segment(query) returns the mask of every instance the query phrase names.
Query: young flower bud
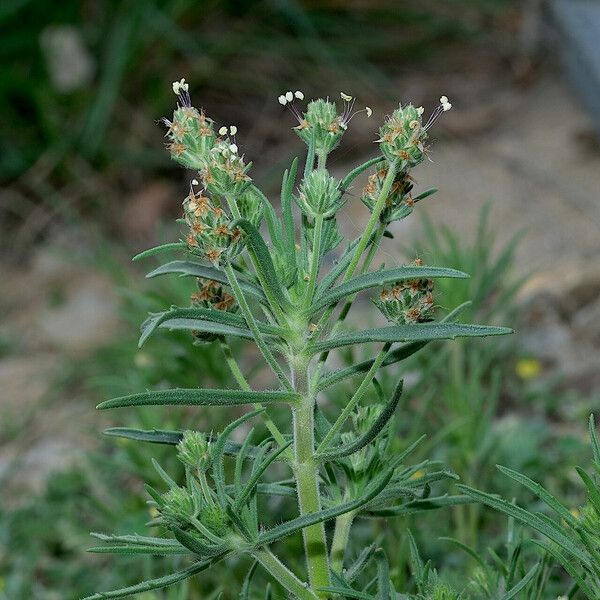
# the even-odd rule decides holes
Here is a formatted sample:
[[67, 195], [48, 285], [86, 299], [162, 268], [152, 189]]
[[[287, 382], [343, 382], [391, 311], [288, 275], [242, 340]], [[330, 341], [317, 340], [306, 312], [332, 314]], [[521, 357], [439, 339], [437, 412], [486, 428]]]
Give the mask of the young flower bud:
[[209, 152], [213, 146], [216, 138], [213, 125], [213, 121], [202, 112], [191, 106], [181, 105], [174, 112], [172, 122], [163, 118], [163, 123], [168, 127], [166, 135], [170, 141], [167, 146], [173, 160], [190, 169], [199, 170], [203, 168]]
[[191, 227], [186, 241], [190, 251], [203, 257], [215, 265], [219, 265], [224, 257], [224, 253], [230, 249], [233, 251], [234, 247], [241, 237], [240, 230], [231, 227], [231, 219], [222, 207], [214, 206], [211, 200], [200, 192], [196, 193], [192, 190], [183, 202], [185, 221]]
[[387, 117], [383, 125], [379, 130], [380, 136], [379, 142], [382, 153], [389, 162], [398, 162], [400, 171], [417, 166], [423, 161], [425, 154], [425, 142], [428, 136], [427, 131], [422, 122], [421, 112], [411, 104], [395, 109], [392, 115]]
[[190, 520], [196, 516], [195, 511], [194, 501], [192, 496], [187, 489], [179, 487], [174, 487], [163, 495], [164, 505], [160, 510], [163, 518], [167, 526], [176, 526], [180, 527], [187, 524]]
[[[341, 435], [342, 443], [346, 444], [351, 443], [365, 434], [378, 418], [380, 410], [378, 406], [368, 405], [370, 406], [359, 406], [352, 415], [353, 429], [351, 432], [343, 432]], [[374, 458], [382, 458], [383, 450], [385, 443], [385, 436], [381, 436], [375, 441], [349, 456], [350, 463], [355, 474], [359, 474], [365, 471], [371, 464]]]
[[297, 202], [304, 213], [312, 217], [320, 215], [327, 219], [331, 217], [343, 206], [342, 195], [339, 189], [339, 183], [335, 178], [331, 177], [325, 169], [318, 169], [311, 172], [306, 179], [302, 182]]
[[263, 218], [265, 209], [264, 205], [259, 196], [253, 188], [249, 187], [241, 194], [234, 199], [243, 218], [249, 221], [258, 229]]
[[177, 446], [177, 455], [179, 460], [185, 465], [191, 468], [198, 469], [204, 471], [210, 465], [210, 443], [204, 433], [193, 431], [185, 431], [182, 439]]
[[247, 173], [251, 165], [246, 165], [242, 157], [238, 155], [238, 147], [226, 139], [217, 141], [210, 151], [204, 164], [200, 170], [204, 185], [210, 193], [217, 196], [240, 195], [248, 186], [251, 180]]
[[[428, 279], [416, 279], [396, 283], [390, 290], [383, 289], [378, 299], [373, 299], [374, 303], [388, 320], [398, 325], [418, 323], [432, 320], [434, 311], [433, 288], [433, 281]], [[415, 261], [416, 265], [421, 265], [420, 261]]]
[[299, 123], [294, 129], [300, 138], [309, 146], [313, 135], [315, 140], [315, 151], [317, 155], [322, 154], [328, 154], [337, 147], [347, 127], [342, 115], [338, 115], [335, 103], [321, 99], [309, 102], [307, 109]]
[[218, 536], [223, 536], [227, 531], [229, 523], [229, 519], [226, 513], [218, 505], [213, 505], [209, 506], [206, 506], [200, 510], [199, 521], [213, 533]]

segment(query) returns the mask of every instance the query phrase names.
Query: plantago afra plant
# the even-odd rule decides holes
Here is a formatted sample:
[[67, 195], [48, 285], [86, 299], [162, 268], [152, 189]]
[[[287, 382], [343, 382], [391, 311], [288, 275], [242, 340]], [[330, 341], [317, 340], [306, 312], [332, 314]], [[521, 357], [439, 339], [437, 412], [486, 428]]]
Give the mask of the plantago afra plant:
[[[302, 174], [295, 159], [283, 176], [279, 211], [254, 184], [234, 126], [219, 126], [192, 105], [184, 79], [172, 85], [179, 102], [171, 121], [164, 119], [171, 158], [192, 171], [188, 196], [183, 201], [183, 240], [144, 252], [138, 258], [176, 250], [186, 256], [151, 271], [150, 277], [172, 273], [196, 278], [198, 286], [189, 305], [150, 315], [142, 327], [141, 345], [159, 329], [190, 331], [193, 344], [218, 343], [232, 374], [232, 386], [227, 389], [162, 389], [143, 392], [102, 402], [100, 409], [140, 406], [181, 405], [209, 407], [223, 411], [242, 406], [250, 408], [219, 432], [112, 429], [110, 433], [143, 442], [172, 444], [186, 471], [182, 482], [154, 464], [165, 483], [162, 489], [147, 487], [158, 535], [95, 535], [106, 544], [94, 551], [159, 555], [185, 555], [183, 569], [123, 589], [91, 595], [92, 599], [117, 598], [175, 584], [232, 557], [247, 558], [250, 569], [240, 597], [251, 596], [251, 579], [259, 565], [289, 597], [310, 600], [333, 597], [395, 598], [384, 551], [367, 547], [349, 564], [346, 551], [356, 519], [399, 516], [468, 501], [468, 496], [432, 495], [433, 484], [457, 477], [433, 460], [410, 465], [406, 460], [419, 440], [406, 440], [403, 453], [392, 453], [393, 417], [402, 395], [401, 377], [388, 398], [377, 379], [379, 369], [392, 368], [434, 340], [507, 334], [507, 328], [456, 323], [461, 306], [436, 322], [434, 279], [468, 277], [460, 271], [415, 263], [390, 267], [374, 263], [389, 224], [408, 216], [416, 203], [432, 192], [414, 193], [411, 171], [427, 157], [429, 129], [450, 106], [446, 96], [424, 124], [422, 108], [401, 104], [381, 125], [374, 157], [337, 180], [327, 169], [328, 155], [338, 146], [351, 120], [360, 113], [370, 118], [371, 108], [354, 111], [354, 98], [341, 93], [341, 106], [329, 100], [313, 100], [302, 110], [303, 94], [288, 92], [278, 98], [298, 119], [294, 131], [308, 147]], [[358, 176], [372, 169], [362, 194], [367, 223], [358, 238], [344, 241], [336, 222], [351, 196], [348, 192]], [[240, 365], [229, 343], [233, 337], [254, 343], [272, 377], [260, 390]], [[346, 321], [354, 300], [358, 294], [368, 293], [389, 324], [365, 329], [357, 319]], [[366, 344], [373, 346], [373, 359], [335, 369], [328, 359], [341, 349]], [[354, 392], [337, 413], [324, 400], [324, 391], [356, 377]], [[296, 533], [303, 537], [303, 560], [287, 561], [277, 549]], [[275, 496], [297, 514], [286, 521], [272, 511]], [[378, 572], [374, 585], [364, 581], [363, 573], [373, 558]], [[265, 424], [269, 437], [259, 440], [251, 422]]]

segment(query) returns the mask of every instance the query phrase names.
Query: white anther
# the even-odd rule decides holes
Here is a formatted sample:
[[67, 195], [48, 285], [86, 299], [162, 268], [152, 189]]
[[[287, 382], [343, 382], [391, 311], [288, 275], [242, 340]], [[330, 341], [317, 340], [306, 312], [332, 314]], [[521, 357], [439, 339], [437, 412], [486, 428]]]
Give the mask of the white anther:
[[292, 102], [294, 98], [294, 94], [290, 91], [288, 91], [285, 95], [285, 100], [286, 98], [287, 102]]
[[367, 117], [370, 118], [372, 116], [372, 112], [373, 112], [371, 108], [367, 106], [366, 105], [365, 109]]
[[302, 100], [304, 99], [304, 93], [298, 90], [294, 93], [294, 95], [297, 99]]
[[424, 112], [424, 108], [423, 106], [419, 106], [417, 109], [417, 114], [420, 116], [422, 116]]
[[234, 136], [237, 132], [237, 128], [235, 125], [231, 125], [229, 129], [229, 132], [231, 136]]
[[184, 78], [183, 77], [180, 81], [176, 81], [172, 83], [172, 88], [175, 95], [179, 95], [182, 91], [184, 92], [188, 91], [189, 87], [190, 86], [186, 83]]
[[340, 96], [343, 100], [348, 102], [352, 100], [353, 98], [353, 97], [349, 95], [344, 93], [345, 92], [340, 92]]
[[197, 179], [192, 179], [191, 183], [193, 184], [191, 185], [198, 185], [199, 183]]
[[281, 95], [278, 97], [278, 101], [280, 104], [285, 106], [287, 104], [287, 100], [285, 95]]
[[237, 154], [238, 150], [238, 148], [236, 144], [232, 144], [229, 146], [229, 150], [234, 154]]
[[222, 126], [218, 131], [219, 135], [226, 135], [228, 130], [226, 126]]

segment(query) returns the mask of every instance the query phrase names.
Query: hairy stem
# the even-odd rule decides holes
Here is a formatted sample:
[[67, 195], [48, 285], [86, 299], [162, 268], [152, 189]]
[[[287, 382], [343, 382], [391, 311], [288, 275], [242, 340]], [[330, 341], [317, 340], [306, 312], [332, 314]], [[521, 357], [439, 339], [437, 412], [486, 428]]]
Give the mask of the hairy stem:
[[309, 307], [313, 298], [320, 264], [321, 244], [323, 221], [324, 220], [323, 215], [317, 215], [315, 218], [313, 237], [313, 247], [311, 257], [311, 264], [308, 285], [306, 292], [303, 308], [305, 309]]
[[252, 555], [272, 576], [280, 584], [289, 592], [301, 600], [318, 600], [318, 596], [311, 590], [268, 549], [263, 547], [252, 551]]
[[[293, 408], [294, 465], [299, 511], [301, 516], [321, 511], [321, 507], [318, 466], [314, 459], [314, 396], [309, 394], [308, 375], [308, 360], [295, 358], [296, 363], [293, 370], [293, 377], [294, 389], [304, 396], [299, 406]], [[304, 528], [303, 533], [304, 546], [310, 585], [314, 588], [320, 588], [330, 585], [327, 543], [324, 524], [320, 523]]]
[[[225, 357], [226, 362], [230, 370], [240, 389], [250, 391], [251, 387], [240, 369], [229, 345], [224, 339], [220, 339], [220, 346]], [[269, 416], [264, 412], [264, 420], [265, 424], [272, 436], [279, 445], [281, 447], [285, 446], [286, 442], [282, 434]], [[263, 405], [259, 403], [254, 403], [254, 408], [258, 410], [263, 409]]]
[[351, 511], [340, 516], [336, 519], [333, 539], [331, 549], [331, 568], [338, 573], [342, 572], [346, 548], [348, 544], [351, 529], [355, 515], [355, 513]]

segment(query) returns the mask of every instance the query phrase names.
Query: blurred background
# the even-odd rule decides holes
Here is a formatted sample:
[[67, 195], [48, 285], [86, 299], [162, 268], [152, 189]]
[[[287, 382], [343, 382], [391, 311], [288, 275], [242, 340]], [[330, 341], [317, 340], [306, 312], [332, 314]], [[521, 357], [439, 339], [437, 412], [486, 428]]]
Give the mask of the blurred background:
[[[442, 305], [449, 308], [468, 298], [475, 301], [470, 319], [514, 325], [519, 333], [510, 339], [440, 345], [430, 357], [417, 357], [409, 364], [410, 400], [400, 433], [406, 441], [425, 431], [435, 440], [436, 457], [447, 462], [467, 483], [511, 496], [517, 492], [493, 471], [495, 462], [524, 470], [576, 505], [581, 499], [570, 484], [573, 463], [587, 459], [586, 418], [600, 402], [600, 148], [598, 130], [600, 4], [592, 0], [461, 0], [408, 2], [401, 0], [64, 0], [4, 0], [0, 5], [0, 532], [0, 600], [72, 598], [165, 572], [161, 561], [87, 556], [88, 531], [142, 532], [148, 514], [141, 482], [156, 479], [149, 465], [151, 455], [176, 468], [170, 452], [102, 439], [104, 426], [126, 423], [151, 427], [217, 426], [214, 416], [172, 410], [98, 415], [93, 406], [101, 399], [160, 385], [225, 385], [229, 379], [216, 348], [191, 346], [186, 336], [163, 336], [137, 351], [137, 329], [148, 311], [188, 302], [193, 282], [175, 279], [144, 282], [144, 265], [130, 263], [132, 253], [178, 236], [176, 219], [191, 176], [170, 162], [158, 120], [174, 110], [171, 82], [186, 77], [193, 101], [220, 124], [237, 124], [239, 147], [254, 164], [251, 177], [274, 199], [282, 172], [304, 147], [290, 130], [295, 120], [276, 100], [282, 91], [301, 89], [307, 98], [346, 92], [374, 109], [372, 119], [357, 117], [329, 166], [336, 175], [373, 156], [377, 125], [401, 100], [432, 109], [444, 93], [454, 105], [433, 130], [431, 160], [415, 172], [417, 188], [440, 188], [395, 229], [381, 260], [421, 257], [425, 263], [458, 267], [474, 275], [468, 284], [441, 284]], [[411, 527], [454, 537], [477, 547], [501, 547], [504, 519], [474, 507], [459, 507]], [[430, 534], [421, 537], [423, 553], [457, 580], [472, 567], [465, 556], [452, 554]], [[146, 598], [207, 598], [221, 583], [219, 571], [185, 589]], [[366, 216], [357, 194], [340, 219], [347, 233], [356, 230]], [[400, 557], [393, 567], [401, 579], [407, 567]]]

